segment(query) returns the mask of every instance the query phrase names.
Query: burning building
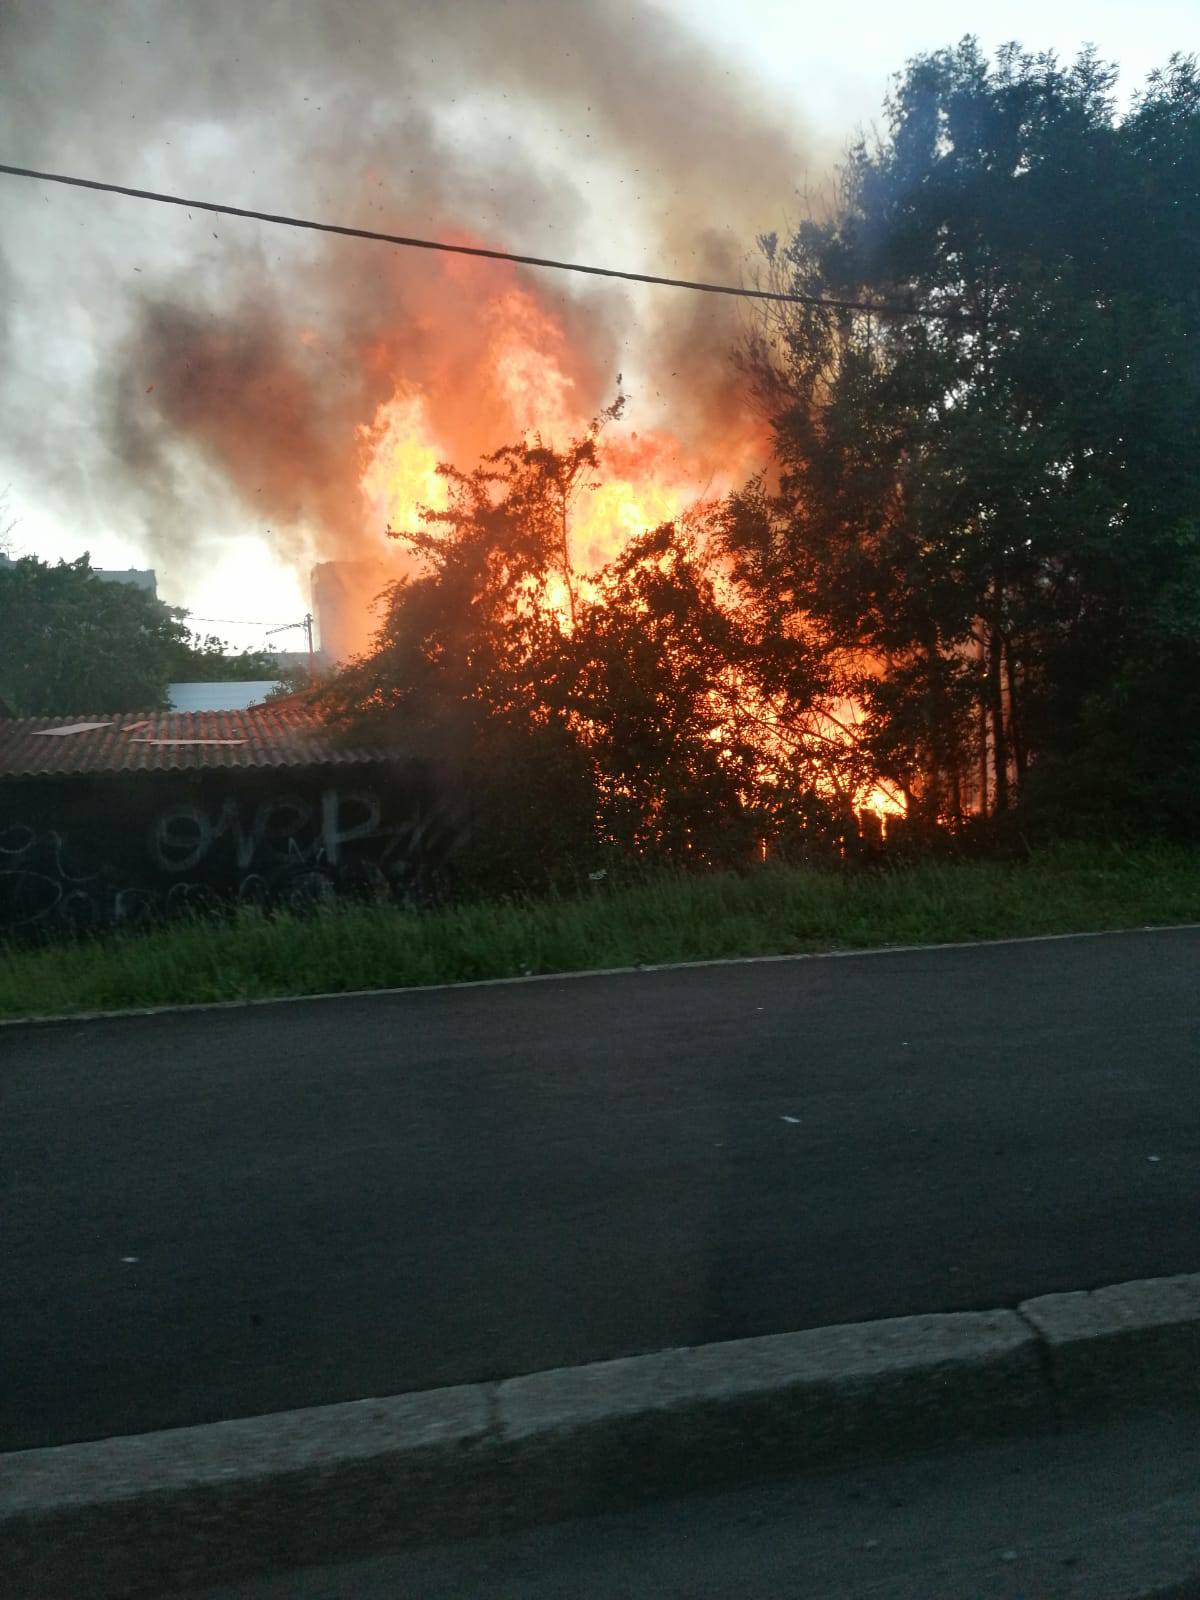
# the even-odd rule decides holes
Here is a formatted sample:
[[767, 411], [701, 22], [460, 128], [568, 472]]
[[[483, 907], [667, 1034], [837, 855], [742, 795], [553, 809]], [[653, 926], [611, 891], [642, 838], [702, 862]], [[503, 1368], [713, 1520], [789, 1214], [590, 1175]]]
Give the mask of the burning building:
[[315, 618], [318, 648], [328, 663], [344, 663], [367, 649], [378, 618], [377, 601], [382, 591], [398, 575], [394, 565], [382, 558], [374, 559], [324, 561], [314, 566], [310, 575], [313, 614]]

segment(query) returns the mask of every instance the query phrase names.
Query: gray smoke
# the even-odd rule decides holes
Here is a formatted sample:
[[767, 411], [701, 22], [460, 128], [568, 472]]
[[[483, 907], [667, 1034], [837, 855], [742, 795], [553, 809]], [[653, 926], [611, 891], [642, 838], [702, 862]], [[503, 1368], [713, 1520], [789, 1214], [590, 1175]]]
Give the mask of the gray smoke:
[[[0, 145], [7, 161], [398, 231], [456, 236], [537, 253], [587, 256], [692, 277], [737, 277], [759, 231], [779, 223], [818, 157], [792, 112], [767, 101], [679, 23], [644, 0], [419, 0], [328, 0], [112, 0], [10, 0], [0, 17]], [[719, 439], [740, 399], [727, 357], [740, 327], [734, 303], [480, 266], [450, 270], [441, 259], [3, 179], [2, 274], [7, 280], [1, 437], [61, 508], [134, 526], [168, 571], [210, 558], [217, 520], [269, 528], [284, 554], [349, 553], [361, 533], [356, 432], [405, 372], [427, 380], [437, 423], [464, 458], [494, 445], [477, 392], [476, 354], [488, 332], [484, 301], [502, 273], [532, 286], [566, 328], [571, 376], [583, 405], [601, 407], [631, 364], [650, 374], [677, 431], [698, 448]]]

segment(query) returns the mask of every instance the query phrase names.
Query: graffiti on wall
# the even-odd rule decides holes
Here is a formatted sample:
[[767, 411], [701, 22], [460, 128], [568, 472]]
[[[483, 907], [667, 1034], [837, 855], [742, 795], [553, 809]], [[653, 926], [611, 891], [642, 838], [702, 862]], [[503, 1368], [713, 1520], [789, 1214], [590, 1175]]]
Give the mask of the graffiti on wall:
[[0, 832], [0, 927], [13, 930], [58, 919], [68, 924], [90, 918], [96, 872], [68, 856], [65, 838], [55, 830], [38, 831], [33, 824], [17, 823]]
[[[87, 837], [24, 820], [0, 828], [0, 928], [12, 932], [128, 925], [231, 903], [300, 909], [345, 897], [377, 901], [430, 899], [436, 892], [438, 872], [455, 845], [458, 825], [439, 808], [418, 808], [404, 820], [387, 823], [378, 791], [329, 786], [310, 796], [288, 792], [256, 798], [234, 795], [177, 801], [154, 813], [135, 857], [128, 850], [109, 852], [90, 828]], [[109, 832], [120, 832], [123, 819], [113, 818]]]

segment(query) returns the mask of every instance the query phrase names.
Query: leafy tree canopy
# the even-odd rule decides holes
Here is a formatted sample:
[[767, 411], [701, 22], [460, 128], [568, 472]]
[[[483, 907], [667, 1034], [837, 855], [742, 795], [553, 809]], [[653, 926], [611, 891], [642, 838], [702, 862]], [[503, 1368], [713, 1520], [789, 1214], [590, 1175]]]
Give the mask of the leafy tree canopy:
[[[1009, 46], [991, 64], [971, 40], [912, 62], [891, 93], [882, 136], [851, 151], [834, 216], [762, 243], [777, 280], [807, 294], [909, 310], [910, 315], [843, 314], [819, 307], [789, 308], [761, 328], [750, 357], [776, 421], [779, 487], [753, 489], [735, 503], [727, 540], [739, 577], [780, 613], [801, 612], [847, 669], [846, 686], [868, 713], [866, 734], [878, 765], [930, 822], [960, 819], [966, 810], [1003, 811], [1023, 795], [1091, 809], [1103, 790], [1179, 795], [1185, 707], [1195, 726], [1200, 569], [1200, 304], [1200, 84], [1194, 60], [1176, 56], [1120, 118], [1113, 107], [1114, 70], [1086, 52], [1071, 67]], [[1191, 739], [1191, 788], [1200, 773]]]
[[30, 556], [0, 566], [0, 697], [19, 715], [68, 715], [77, 713], [165, 709], [171, 681], [248, 681], [278, 677], [277, 658], [269, 651], [227, 652], [219, 638], [194, 635], [186, 625], [186, 612], [168, 606], [139, 588], [97, 576], [86, 554], [75, 561], [49, 564]]
[[[171, 665], [170, 682], [256, 681], [280, 678], [279, 658], [272, 651], [247, 649], [237, 652], [228, 650], [220, 638], [214, 635], [201, 636], [189, 630]], [[180, 612], [180, 618], [186, 622], [187, 612]]]
[[612, 850], [685, 861], [745, 860], [760, 840], [845, 840], [847, 815], [875, 782], [903, 794], [911, 821], [933, 833], [1015, 813], [1020, 827], [1067, 827], [1080, 812], [1190, 829], [1200, 772], [1200, 172], [1200, 81], [1194, 61], [1179, 56], [1118, 116], [1112, 69], [1087, 52], [1071, 66], [1009, 46], [991, 62], [972, 40], [915, 60], [895, 82], [881, 136], [851, 150], [832, 213], [762, 245], [776, 282], [822, 303], [778, 306], [749, 343], [748, 362], [775, 425], [773, 468], [726, 502], [640, 535], [600, 573], [579, 574], [571, 558], [571, 510], [604, 461], [598, 435], [620, 404], [562, 450], [536, 439], [500, 450], [469, 472], [443, 467], [450, 503], [403, 534], [414, 570], [393, 588], [374, 651], [325, 686], [319, 699], [334, 720], [388, 734], [410, 750], [469, 765], [487, 859], [511, 882], [539, 855], [577, 863]]
[[[487, 822], [477, 830], [488, 865], [473, 864], [475, 875], [527, 882], [567, 862], [578, 868], [614, 853], [693, 862], [749, 859], [759, 839], [778, 827], [771, 814], [798, 771], [795, 751], [803, 736], [786, 718], [816, 687], [815, 669], [800, 639], [771, 655], [772, 668], [792, 691], [788, 707], [759, 670], [754, 616], [725, 591], [712, 529], [703, 515], [647, 531], [598, 573], [580, 574], [571, 558], [571, 517], [575, 499], [601, 469], [596, 440], [613, 407], [583, 436], [557, 451], [539, 440], [497, 451], [469, 474], [444, 466], [450, 504], [400, 536], [415, 556], [415, 571], [392, 588], [374, 650], [326, 686], [319, 701], [332, 719], [461, 768]], [[804, 774], [811, 791], [816, 768]]]
[[28, 556], [0, 568], [0, 696], [20, 716], [161, 709], [166, 706], [166, 687], [187, 637], [187, 629], [171, 611], [139, 588], [97, 577], [86, 554], [75, 561], [51, 565]]

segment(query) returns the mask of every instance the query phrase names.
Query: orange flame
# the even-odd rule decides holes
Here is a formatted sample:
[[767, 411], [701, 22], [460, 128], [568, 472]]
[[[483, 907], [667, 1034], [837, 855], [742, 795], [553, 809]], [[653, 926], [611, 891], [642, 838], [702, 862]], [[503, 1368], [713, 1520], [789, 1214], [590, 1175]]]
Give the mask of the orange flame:
[[[378, 536], [380, 573], [404, 571], [406, 554], [383, 538], [384, 530], [418, 527], [421, 507], [442, 511], [448, 503], [447, 485], [436, 469], [443, 459], [462, 465], [459, 439], [439, 434], [434, 414], [471, 419], [473, 434], [507, 442], [536, 439], [558, 450], [585, 433], [591, 420], [572, 369], [580, 370], [561, 322], [525, 289], [512, 282], [475, 309], [486, 335], [476, 343], [470, 395], [447, 411], [443, 389], [433, 396], [409, 376], [400, 376], [391, 398], [379, 406], [372, 421], [358, 430], [364, 459], [360, 486], [368, 517]], [[638, 431], [622, 421], [609, 424], [598, 439], [598, 469], [578, 490], [571, 512], [570, 555], [578, 587], [588, 590], [587, 578], [618, 556], [633, 538], [679, 517], [700, 498], [719, 497], [753, 470], [762, 451], [761, 427], [750, 417], [733, 420], [721, 465], [708, 471], [686, 451], [680, 440], [665, 430]], [[815, 714], [814, 733], [819, 742], [853, 744], [859, 715], [855, 706], [843, 701]], [[851, 798], [856, 809], [871, 811], [883, 821], [904, 815], [904, 799], [881, 783]], [[563, 580], [551, 577], [545, 589], [550, 603], [565, 621], [570, 605]], [[468, 280], [470, 267], [454, 261], [446, 268], [449, 278]], [[366, 647], [375, 622], [364, 614], [360, 647]], [[390, 353], [381, 345], [374, 354], [383, 363]], [[734, 683], [730, 691], [735, 699], [744, 691]]]
[[447, 500], [446, 483], [436, 472], [441, 455], [432, 434], [422, 394], [410, 386], [401, 386], [390, 401], [380, 405], [373, 422], [358, 429], [367, 460], [359, 483], [373, 521], [380, 529], [416, 526], [420, 508], [443, 509]]
[[[489, 332], [477, 375], [479, 406], [496, 412], [490, 432], [506, 439], [535, 439], [560, 449], [585, 432], [591, 420], [580, 406], [576, 380], [566, 369], [567, 345], [562, 327], [523, 289], [513, 287], [493, 296], [485, 308]], [[641, 433], [616, 424], [599, 439], [600, 466], [594, 480], [581, 485], [572, 511], [571, 558], [577, 573], [586, 577], [617, 556], [631, 538], [678, 516], [706, 485], [695, 463], [688, 461], [679, 441], [664, 432]], [[436, 470], [438, 461], [455, 458], [454, 440], [438, 437], [424, 391], [417, 383], [402, 377], [391, 399], [380, 405], [372, 422], [358, 429], [365, 462], [359, 483], [369, 520], [381, 536], [385, 529], [416, 526], [420, 508], [445, 509], [447, 486]], [[389, 557], [380, 538], [380, 554], [394, 565], [403, 563], [393, 546]]]

